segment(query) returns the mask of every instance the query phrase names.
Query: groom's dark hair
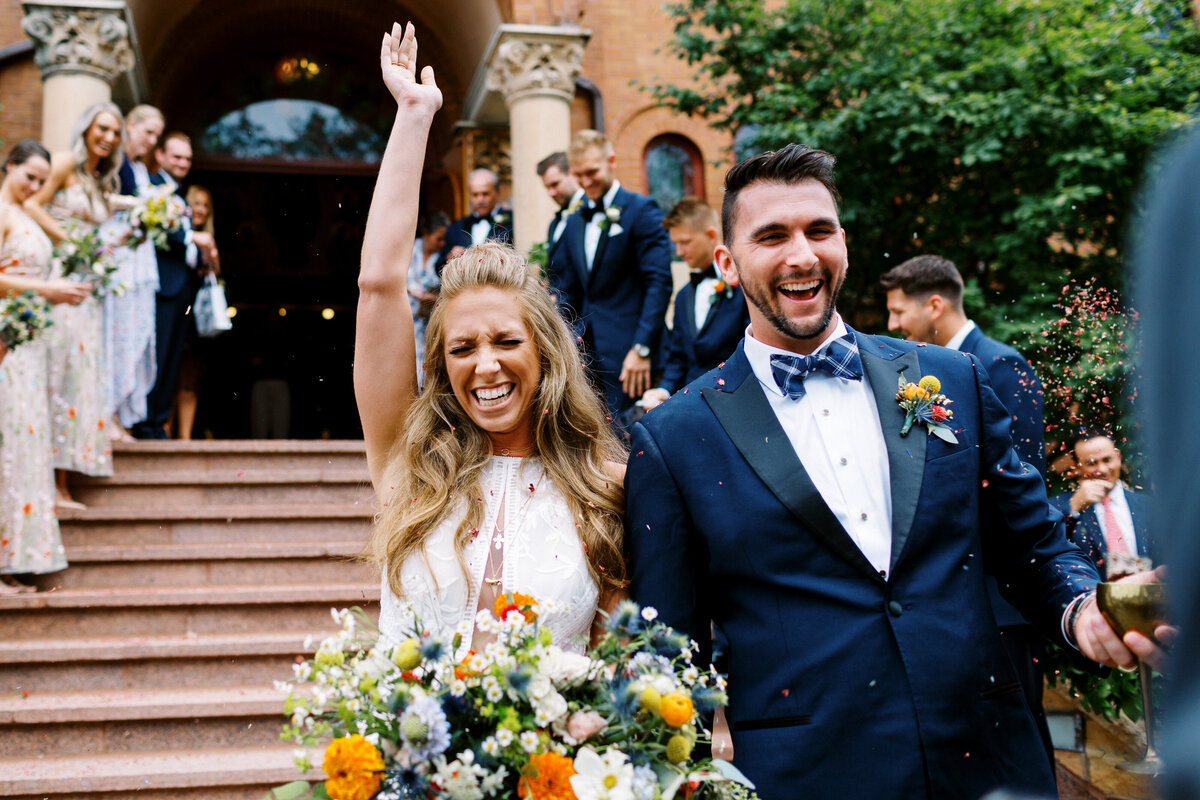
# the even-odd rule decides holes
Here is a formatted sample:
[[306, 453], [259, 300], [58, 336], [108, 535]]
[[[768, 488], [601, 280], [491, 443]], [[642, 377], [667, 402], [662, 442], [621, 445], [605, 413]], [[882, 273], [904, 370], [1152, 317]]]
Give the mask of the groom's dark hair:
[[833, 175], [835, 157], [828, 152], [793, 143], [777, 151], [766, 152], [743, 160], [730, 169], [726, 176], [722, 209], [722, 229], [723, 239], [727, 244], [731, 243], [738, 196], [741, 190], [752, 184], [762, 182], [792, 185], [807, 180], [817, 180], [830, 192], [836, 205], [840, 203], [840, 198]]

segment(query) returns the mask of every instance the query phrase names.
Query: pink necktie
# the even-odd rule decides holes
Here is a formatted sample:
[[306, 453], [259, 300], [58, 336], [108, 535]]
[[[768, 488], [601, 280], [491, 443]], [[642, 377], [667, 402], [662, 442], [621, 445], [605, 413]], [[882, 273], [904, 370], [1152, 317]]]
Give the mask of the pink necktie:
[[1105, 496], [1102, 501], [1104, 512], [1104, 531], [1107, 548], [1109, 553], [1129, 553], [1109, 497]]

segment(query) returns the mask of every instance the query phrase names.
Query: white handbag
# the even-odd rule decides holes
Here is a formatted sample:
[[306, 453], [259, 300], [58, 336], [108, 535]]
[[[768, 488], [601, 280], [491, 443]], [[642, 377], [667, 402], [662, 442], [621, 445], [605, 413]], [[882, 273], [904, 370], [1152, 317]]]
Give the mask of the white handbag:
[[232, 321], [228, 314], [228, 308], [224, 289], [214, 274], [210, 273], [205, 277], [205, 282], [198, 291], [193, 306], [193, 312], [198, 335], [202, 337], [213, 337], [232, 328]]

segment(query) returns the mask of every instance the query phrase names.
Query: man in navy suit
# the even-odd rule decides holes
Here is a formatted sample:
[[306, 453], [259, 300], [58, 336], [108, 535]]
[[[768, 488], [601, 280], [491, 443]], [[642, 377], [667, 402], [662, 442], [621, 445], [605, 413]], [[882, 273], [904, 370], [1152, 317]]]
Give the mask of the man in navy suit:
[[1123, 485], [1121, 454], [1108, 434], [1098, 429], [1086, 429], [1074, 438], [1071, 451], [1077, 467], [1078, 488], [1073, 492], [1066, 492], [1052, 497], [1052, 503], [1067, 518], [1067, 535], [1095, 563], [1099, 572], [1110, 581], [1133, 570], [1137, 558], [1148, 558], [1157, 565], [1158, 552], [1147, 523], [1147, 496]]
[[550, 196], [558, 206], [547, 230], [546, 249], [548, 263], [554, 260], [563, 238], [569, 216], [581, 207], [584, 195], [570, 171], [566, 152], [558, 151], [542, 159], [536, 167], [537, 172]]
[[[188, 312], [195, 295], [194, 272], [198, 256], [197, 247], [211, 241], [208, 234], [193, 232], [185, 217], [184, 229], [168, 234], [169, 249], [165, 251], [156, 251], [159, 274], [159, 287], [156, 297], [156, 356], [157, 368], [155, 382], [147, 396], [147, 418], [133, 426], [131, 432], [137, 439], [166, 439], [167, 435], [164, 427], [170, 419], [179, 373], [179, 367], [189, 321]], [[155, 154], [162, 170], [149, 178], [152, 185], [168, 185], [183, 200], [181, 184], [191, 170], [192, 148], [189, 137], [178, 131], [165, 136]]]
[[[852, 332], [836, 312], [836, 299], [848, 268], [845, 233], [840, 224], [830, 154], [791, 145], [741, 162], [727, 175], [717, 264], [726, 279], [737, 278], [749, 303], [751, 326], [736, 353], [634, 426], [626, 482], [629, 567], [634, 598], [698, 641], [700, 661], [708, 656], [710, 619], [728, 637], [729, 707], [736, 762], [766, 800], [798, 797], [977, 798], [998, 787], [1054, 796], [1054, 778], [988, 604], [984, 569], [996, 573], [1007, 597], [1048, 636], [1104, 663], [1132, 666], [1136, 659], [1102, 618], [1094, 602], [1095, 566], [1065, 538], [1062, 517], [1049, 506], [1039, 474], [1023, 467], [1012, 447], [1011, 422], [976, 356]], [[914, 381], [932, 375], [924, 391], [949, 398], [950, 419], [942, 400], [902, 436], [907, 416], [896, 400], [900, 380]]]
[[595, 130], [583, 130], [573, 136], [568, 152], [571, 171], [587, 197], [584, 207], [569, 217], [564, 234], [565, 241], [550, 264], [550, 280], [559, 300], [576, 318], [576, 328], [592, 359], [591, 368], [601, 382], [611, 414], [616, 418], [649, 388], [653, 359], [657, 355], [666, 311], [673, 287], [670, 265], [671, 241], [661, 225], [662, 214], [652, 199], [625, 190], [616, 179], [616, 154], [607, 139]]
[[[1030, 465], [1044, 476], [1046, 465], [1044, 438], [1044, 400], [1042, 386], [1033, 368], [1016, 349], [988, 337], [965, 314], [962, 302], [964, 285], [960, 272], [950, 260], [937, 255], [919, 255], [900, 264], [881, 276], [880, 285], [886, 291], [889, 330], [898, 332], [910, 341], [934, 344], [978, 356], [987, 373], [993, 390], [1010, 415], [1015, 449], [1022, 462]], [[1004, 640], [1041, 734], [1048, 757], [1053, 764], [1053, 745], [1043, 711], [1043, 648], [1041, 636], [1000, 594], [995, 579], [988, 577], [989, 597]]]
[[439, 277], [446, 262], [455, 257], [468, 247], [490, 241], [513, 244], [513, 223], [511, 211], [499, 207], [499, 176], [490, 169], [476, 169], [468, 175], [468, 190], [472, 213], [453, 222], [447, 229], [444, 245], [435, 268]]
[[688, 197], [682, 199], [667, 215], [663, 223], [675, 247], [676, 256], [688, 264], [690, 281], [676, 293], [667, 360], [658, 387], [645, 392], [640, 401], [647, 412], [665, 401], [671, 394], [699, 377], [729, 356], [740, 342], [749, 320], [741, 290], [718, 274], [714, 260], [715, 249], [720, 242], [719, 221], [713, 208], [698, 198]]

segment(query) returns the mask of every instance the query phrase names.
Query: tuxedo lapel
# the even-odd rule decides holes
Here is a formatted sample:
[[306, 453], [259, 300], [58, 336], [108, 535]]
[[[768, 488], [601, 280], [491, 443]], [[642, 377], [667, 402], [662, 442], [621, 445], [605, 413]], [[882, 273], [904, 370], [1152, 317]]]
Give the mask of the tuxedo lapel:
[[725, 392], [710, 388], [703, 390], [703, 396], [735, 446], [758, 476], [783, 505], [818, 539], [853, 567], [876, 580], [881, 578], [842, 526], [820, 495], [799, 459], [739, 346], [726, 365], [726, 373], [735, 381], [738, 372], [744, 372], [743, 379], [733, 392]]
[[904, 417], [897, 409], [895, 398], [900, 374], [904, 373], [910, 380], [920, 379], [920, 372], [916, 349], [902, 354], [874, 337], [867, 338], [856, 332], [864, 370], [872, 390], [887, 451], [892, 498], [892, 533], [891, 566], [894, 570], [910, 532], [921, 490], [924, 473], [927, 436], [922, 428], [916, 425], [907, 437], [899, 436]]
[[589, 270], [586, 255], [585, 239], [586, 235], [586, 223], [581, 217], [577, 216], [573, 219], [568, 221], [567, 227], [564, 231], [562, 237], [568, 240], [566, 244], [569, 247], [573, 262], [576, 266], [581, 286], [587, 287], [589, 278]]
[[589, 285], [595, 278], [596, 274], [600, 271], [609, 238], [609, 233], [612, 225], [609, 223], [604, 226], [598, 241], [588, 278]]

